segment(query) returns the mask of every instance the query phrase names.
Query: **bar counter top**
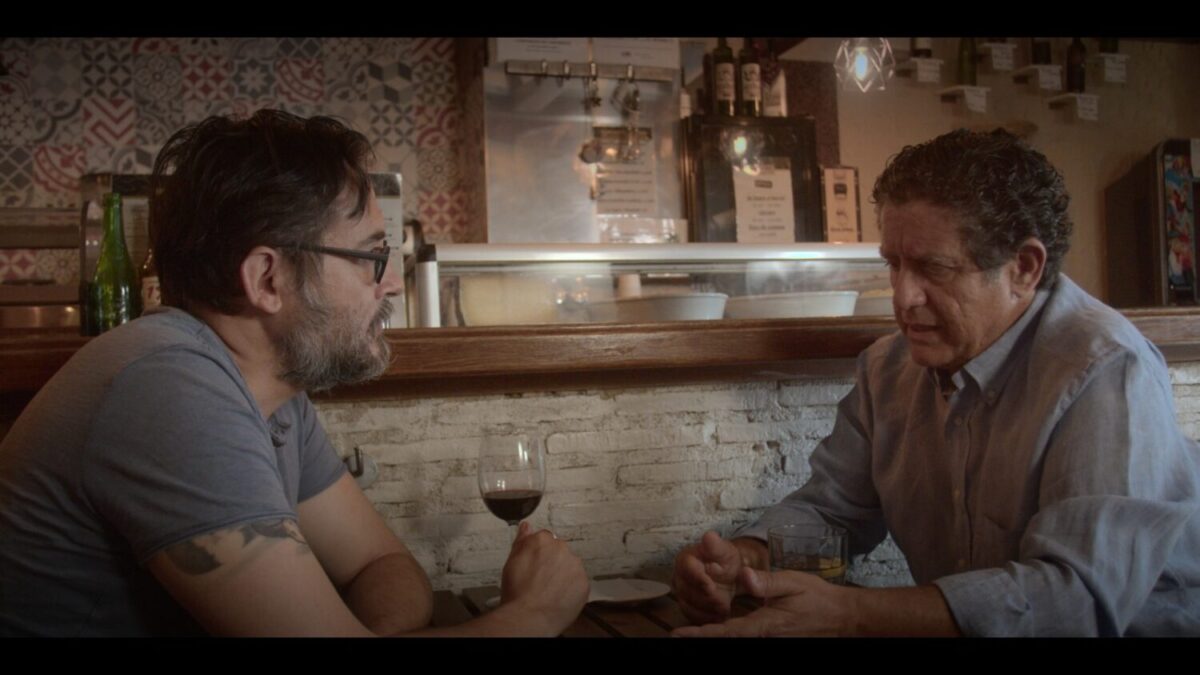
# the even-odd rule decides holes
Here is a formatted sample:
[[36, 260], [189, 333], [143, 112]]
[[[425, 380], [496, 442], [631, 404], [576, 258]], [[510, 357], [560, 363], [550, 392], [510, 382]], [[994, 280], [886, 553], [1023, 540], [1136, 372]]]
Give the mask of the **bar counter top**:
[[[340, 387], [317, 397], [336, 400], [643, 386], [815, 376], [850, 377], [855, 356], [877, 339], [897, 330], [891, 317], [846, 317], [836, 318], [701, 321], [643, 324], [589, 324], [388, 330], [387, 337], [393, 349], [393, 363], [379, 380], [363, 385]], [[90, 338], [79, 337], [73, 329], [0, 331], [0, 394], [31, 396]], [[1154, 308], [1122, 311], [1163, 352], [1169, 362], [1200, 361], [1200, 308]]]

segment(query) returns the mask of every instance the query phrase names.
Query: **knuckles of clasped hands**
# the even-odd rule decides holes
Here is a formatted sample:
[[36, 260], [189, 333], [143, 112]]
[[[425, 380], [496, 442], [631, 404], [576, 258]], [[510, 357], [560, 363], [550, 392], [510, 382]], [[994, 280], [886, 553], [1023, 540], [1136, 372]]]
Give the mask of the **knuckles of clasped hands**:
[[[836, 634], [836, 629], [824, 620], [837, 599], [833, 597], [840, 589], [811, 574], [795, 571], [770, 572], [753, 569], [742, 564], [742, 556], [734, 544], [709, 531], [698, 543], [685, 548], [677, 555], [671, 584], [681, 610], [695, 625], [677, 628], [670, 634], [674, 637], [752, 637]], [[731, 619], [732, 603], [739, 590], [764, 601], [764, 606], [744, 616]]]

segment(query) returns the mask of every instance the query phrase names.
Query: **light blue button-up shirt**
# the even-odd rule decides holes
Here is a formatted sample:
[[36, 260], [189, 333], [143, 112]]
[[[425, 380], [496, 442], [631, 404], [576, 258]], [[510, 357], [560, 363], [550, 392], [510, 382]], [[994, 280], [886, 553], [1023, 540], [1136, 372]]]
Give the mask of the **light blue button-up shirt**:
[[937, 585], [963, 633], [970, 635], [1200, 635], [1200, 446], [1178, 429], [1168, 372], [1161, 354], [1121, 315], [1084, 292], [1063, 274], [1052, 291], [1039, 291], [1030, 307], [1001, 338], [945, 382], [910, 359], [906, 337], [898, 333], [878, 341], [859, 356], [856, 385], [840, 403], [834, 430], [813, 452], [811, 480], [737, 535], [763, 538], [771, 525], [822, 519], [849, 529], [852, 555], [870, 552], [889, 532], [905, 555], [916, 583]]

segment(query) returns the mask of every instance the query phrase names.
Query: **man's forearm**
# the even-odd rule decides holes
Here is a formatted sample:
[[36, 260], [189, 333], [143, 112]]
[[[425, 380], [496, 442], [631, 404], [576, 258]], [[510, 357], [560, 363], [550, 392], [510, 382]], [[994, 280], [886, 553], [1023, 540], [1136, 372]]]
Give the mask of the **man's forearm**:
[[393, 635], [418, 629], [427, 626], [432, 616], [433, 603], [431, 586], [425, 573], [413, 557], [408, 552], [397, 552], [380, 557], [365, 567], [343, 591], [345, 601], [357, 618], [369, 629], [377, 635]]
[[556, 637], [560, 631], [543, 615], [510, 603], [502, 605], [471, 620], [454, 626], [432, 627], [409, 633], [408, 637]]
[[941, 592], [934, 585], [912, 588], [844, 588], [849, 611], [849, 624], [846, 628], [850, 635], [869, 636], [957, 637], [962, 635]]

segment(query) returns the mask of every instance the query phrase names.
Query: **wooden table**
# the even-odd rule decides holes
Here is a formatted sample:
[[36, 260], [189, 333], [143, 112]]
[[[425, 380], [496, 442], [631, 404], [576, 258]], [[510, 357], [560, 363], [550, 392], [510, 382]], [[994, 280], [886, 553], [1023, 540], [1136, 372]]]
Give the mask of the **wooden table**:
[[[680, 609], [672, 593], [670, 595], [630, 607], [601, 605], [596, 603], [585, 605], [581, 615], [562, 633], [562, 637], [668, 637], [672, 629], [691, 624]], [[488, 611], [485, 604], [488, 599], [499, 595], [499, 586], [491, 585], [466, 589], [459, 594], [446, 590], [434, 592], [434, 611], [432, 623], [436, 626], [450, 626], [460, 624]], [[640, 571], [633, 576], [669, 583], [670, 571], [664, 568]], [[752, 601], [739, 599], [734, 608], [734, 616], [741, 616], [753, 609]], [[631, 575], [600, 575], [598, 579]]]

